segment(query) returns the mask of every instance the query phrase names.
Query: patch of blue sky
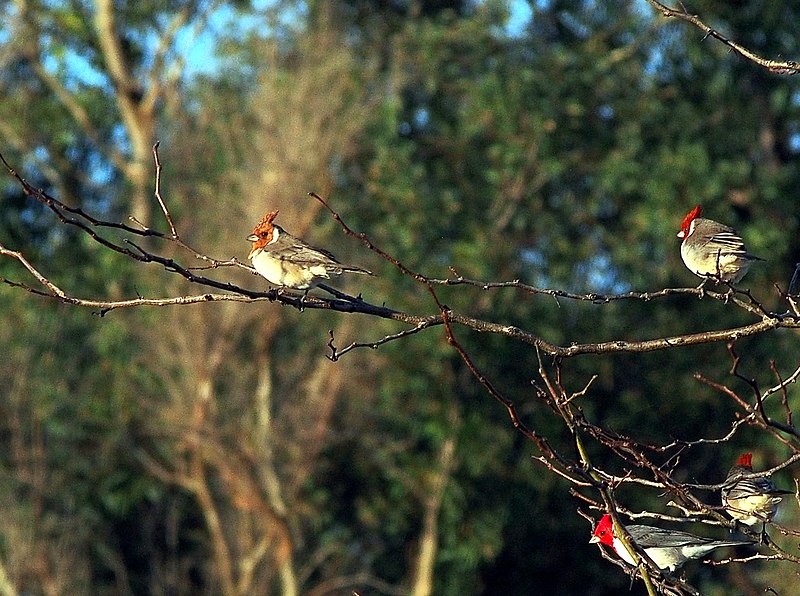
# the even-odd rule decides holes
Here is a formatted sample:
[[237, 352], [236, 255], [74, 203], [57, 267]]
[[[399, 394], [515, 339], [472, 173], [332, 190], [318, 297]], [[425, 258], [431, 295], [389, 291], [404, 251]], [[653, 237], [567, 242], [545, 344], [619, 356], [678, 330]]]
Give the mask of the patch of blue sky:
[[[170, 56], [183, 58], [184, 64], [183, 77], [190, 79], [198, 75], [213, 75], [226, 65], [224, 57], [217, 51], [222, 40], [231, 38], [241, 41], [252, 36], [267, 36], [273, 34], [276, 28], [292, 29], [303, 20], [304, 8], [301, 2], [296, 9], [276, 11], [277, 0], [255, 0], [252, 6], [256, 11], [244, 14], [228, 4], [221, 4], [210, 9], [210, 13], [197, 17], [202, 20], [189, 23], [177, 32]], [[93, 66], [91, 60], [68, 48], [63, 55], [63, 63], [52, 57], [48, 58], [47, 68], [53, 72], [63, 67], [68, 73], [70, 91], [76, 86], [105, 87], [110, 83], [105, 73]], [[521, 37], [533, 18], [533, 10], [529, 2], [522, 0], [509, 0], [509, 15], [504, 32], [511, 37]], [[154, 31], [147, 34], [145, 43], [150, 59], [161, 38], [160, 33]], [[10, 34], [0, 28], [0, 42]], [[534, 5], [546, 6], [549, 0], [542, 0]]]
[[[253, 3], [257, 11], [250, 14], [242, 14], [228, 4], [217, 5], [208, 15], [202, 15], [179, 30], [176, 35], [173, 46], [168, 54], [168, 58], [182, 58], [184, 65], [184, 76], [188, 78], [203, 74], [214, 74], [222, 65], [222, 59], [217, 51], [221, 41], [226, 38], [242, 40], [251, 35], [268, 35], [270, 29], [267, 13], [276, 4], [275, 0], [262, 0]], [[68, 47], [61, 58], [51, 55], [45, 56], [45, 68], [54, 74], [63, 70], [67, 73], [66, 87], [73, 92], [80, 86], [93, 87], [108, 87], [110, 82], [105, 72], [94, 67], [90, 59]], [[149, 68], [162, 37], [161, 32], [151, 31], [146, 33], [143, 42], [146, 51], [145, 66]], [[279, 24], [299, 18], [297, 13], [288, 13], [280, 16]], [[0, 41], [8, 41], [10, 33], [0, 27]]]
[[175, 44], [175, 53], [185, 58], [185, 77], [190, 78], [196, 75], [211, 74], [215, 73], [220, 67], [219, 56], [216, 51], [223, 36], [229, 37], [235, 32], [237, 37], [242, 37], [249, 31], [256, 27], [255, 18], [238, 14], [234, 8], [228, 5], [222, 5], [209, 14], [205, 26], [199, 29], [195, 26], [190, 25], [184, 28], [176, 35]]
[[294, 27], [303, 20], [305, 7], [301, 5], [294, 9], [285, 9], [275, 12], [278, 0], [256, 0], [252, 3], [253, 13], [242, 14], [229, 5], [221, 5], [208, 15], [206, 26], [199, 30], [190, 26], [183, 29], [176, 37], [176, 52], [186, 58], [186, 67], [184, 75], [188, 78], [198, 75], [213, 75], [224, 66], [225, 59], [216, 50], [219, 46], [221, 39], [225, 38], [243, 41], [250, 37], [260, 37], [265, 38], [273, 34], [277, 29]]
[[[631, 285], [619, 277], [619, 272], [608, 254], [603, 252], [575, 265], [573, 271], [574, 279], [569, 285], [569, 290], [580, 293], [585, 292], [592, 292], [604, 294], [619, 294], [631, 291]], [[519, 255], [528, 278], [522, 281], [541, 287], [551, 287], [557, 285], [546, 273], [547, 259], [541, 251], [533, 248], [525, 248], [520, 251]]]
[[[64, 61], [63, 65], [69, 75], [65, 83], [69, 91], [75, 91], [78, 85], [89, 87], [107, 87], [110, 82], [105, 73], [95, 68], [87, 58], [68, 48], [64, 55]], [[48, 56], [45, 61], [45, 67], [49, 69], [48, 62], [52, 57]]]
[[[511, 0], [509, 4], [509, 17], [505, 28], [506, 34], [512, 37], [520, 37], [524, 35], [526, 29], [530, 23], [533, 17], [533, 11], [529, 2], [522, 0]], [[546, 4], [544, 1], [540, 4]]]
[[619, 278], [619, 272], [608, 254], [601, 253], [591, 258], [584, 263], [578, 265], [578, 272], [579, 276], [585, 279], [585, 286], [586, 290], [599, 293], [610, 294], [619, 294], [631, 291], [631, 285]]

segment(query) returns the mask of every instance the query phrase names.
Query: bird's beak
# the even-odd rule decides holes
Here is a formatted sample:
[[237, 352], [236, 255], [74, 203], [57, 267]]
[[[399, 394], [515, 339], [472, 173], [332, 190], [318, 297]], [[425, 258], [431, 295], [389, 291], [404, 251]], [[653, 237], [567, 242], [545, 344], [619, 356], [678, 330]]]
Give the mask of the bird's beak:
[[596, 536], [592, 536], [589, 542], [590, 543], [599, 543], [600, 541], [600, 539]]
[[[254, 244], [253, 247], [248, 255], [248, 259], [252, 260], [253, 257], [260, 252], [262, 247], [258, 246]], [[258, 236], [254, 234], [250, 234], [246, 239], [254, 243], [259, 240]]]
[[681, 229], [681, 231], [677, 233], [677, 237], [680, 238], [684, 238], [685, 235], [683, 231]]

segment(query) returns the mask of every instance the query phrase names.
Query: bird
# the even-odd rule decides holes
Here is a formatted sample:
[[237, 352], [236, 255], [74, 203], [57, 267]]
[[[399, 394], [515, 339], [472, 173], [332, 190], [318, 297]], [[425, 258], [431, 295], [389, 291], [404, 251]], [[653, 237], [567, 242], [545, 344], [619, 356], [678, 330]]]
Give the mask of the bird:
[[682, 259], [688, 269], [696, 275], [704, 279], [703, 284], [707, 279], [733, 284], [738, 283], [745, 275], [754, 261], [764, 261], [748, 252], [741, 237], [732, 228], [712, 220], [700, 217], [703, 208], [698, 204], [684, 218], [677, 236], [682, 239], [680, 250]]
[[283, 287], [307, 291], [319, 285], [325, 279], [330, 279], [330, 273], [337, 274], [349, 272], [372, 275], [368, 270], [357, 266], [341, 264], [328, 250], [315, 247], [292, 235], [273, 222], [279, 211], [270, 211], [262, 218], [247, 239], [253, 244], [248, 257], [257, 272], [271, 283]]
[[722, 502], [728, 514], [735, 520], [749, 526], [753, 526], [762, 523], [762, 540], [764, 536], [766, 524], [772, 520], [784, 495], [791, 494], [791, 491], [778, 489], [776, 485], [770, 478], [763, 476], [748, 478], [742, 476], [753, 474], [752, 459], [752, 453], [747, 452], [740, 456], [729, 472], [721, 492]]
[[[635, 542], [648, 556], [659, 569], [673, 572], [688, 560], [702, 558], [716, 548], [749, 545], [752, 541], [727, 540], [719, 541], [680, 531], [644, 525], [630, 525], [625, 528]], [[635, 561], [624, 545], [615, 534], [611, 514], [605, 514], [598, 523], [593, 533], [590, 543], [600, 543], [611, 547], [620, 558], [632, 565], [636, 565]]]

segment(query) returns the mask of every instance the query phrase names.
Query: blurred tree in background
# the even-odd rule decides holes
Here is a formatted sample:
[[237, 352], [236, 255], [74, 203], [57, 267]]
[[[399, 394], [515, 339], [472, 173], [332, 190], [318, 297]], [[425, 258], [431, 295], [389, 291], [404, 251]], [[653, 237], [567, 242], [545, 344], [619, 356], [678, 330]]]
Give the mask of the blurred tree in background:
[[[348, 281], [347, 291], [400, 310], [436, 312], [425, 289], [341, 235], [306, 192], [327, 195], [342, 218], [403, 264], [426, 275], [524, 283], [573, 292], [622, 293], [696, 284], [680, 260], [676, 235], [683, 215], [695, 204], [742, 232], [752, 252], [768, 259], [744, 281], [768, 309], [786, 310], [773, 284], [785, 289], [799, 255], [796, 157], [800, 147], [797, 83], [739, 58], [692, 26], [663, 18], [646, 2], [361, 1], [113, 3], [109, 0], [57, 3], [18, 0], [0, 5], [0, 152], [32, 182], [70, 205], [113, 219], [163, 229], [152, 194], [152, 144], [162, 142], [163, 191], [185, 242], [219, 259], [245, 258], [249, 231], [266, 210], [279, 209], [281, 226], [377, 273], [375, 278]], [[158, 594], [619, 594], [630, 579], [599, 556], [567, 482], [531, 459], [540, 450], [512, 427], [507, 412], [488, 396], [438, 329], [328, 361], [327, 342], [375, 341], [399, 329], [392, 321], [258, 302], [115, 311], [102, 318], [7, 287], [0, 294], [2, 488], [0, 593]], [[734, 402], [695, 378], [696, 373], [747, 394], [747, 385], [728, 375], [732, 360], [722, 343], [645, 353], [621, 353], [565, 359], [561, 375], [567, 391], [578, 391], [598, 375], [579, 407], [592, 423], [654, 443], [725, 436], [737, 414]], [[751, 323], [743, 310], [691, 295], [596, 304], [480, 287], [444, 286], [436, 292], [453, 311], [530, 330], [558, 345], [614, 339], [639, 340]], [[0, 245], [20, 250], [60, 285], [86, 296], [115, 298], [189, 293], [192, 284], [110, 252], [59, 222], [6, 177], [0, 199]], [[563, 423], [536, 395], [539, 362], [530, 346], [456, 328], [458, 340], [504, 394], [513, 398], [524, 421], [565, 453], [575, 448]], [[800, 56], [800, 13], [789, 4], [700, 2], [689, 7], [730, 38], [767, 58]], [[718, 484], [741, 451], [752, 451], [765, 469], [797, 452], [798, 446], [746, 428], [729, 441], [699, 445], [677, 464], [684, 478], [700, 484]], [[788, 562], [753, 561], [719, 567], [689, 566], [689, 581], [705, 594], [792, 592], [797, 572]], [[776, 383], [769, 361], [786, 376], [797, 366], [797, 332], [781, 329], [738, 341], [744, 373], [768, 388]], [[624, 486], [619, 499], [632, 510], [664, 511], [658, 492]], [[202, 272], [215, 279], [264, 290], [263, 280], [229, 268]], [[626, 470], [613, 452], [592, 444], [592, 462], [623, 475]], [[779, 522], [797, 528], [797, 503], [787, 498]], [[20, 264], [2, 258], [0, 277], [19, 279]], [[781, 487], [792, 488], [790, 471], [775, 475]], [[790, 550], [792, 540], [773, 531], [775, 541]]]

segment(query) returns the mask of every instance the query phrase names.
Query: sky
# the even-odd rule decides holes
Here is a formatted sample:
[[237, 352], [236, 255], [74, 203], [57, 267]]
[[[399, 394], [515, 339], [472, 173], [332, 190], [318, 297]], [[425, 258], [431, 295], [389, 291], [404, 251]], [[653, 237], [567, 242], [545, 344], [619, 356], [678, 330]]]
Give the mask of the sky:
[[[197, 32], [193, 26], [184, 27], [177, 35], [175, 46], [176, 54], [186, 59], [185, 74], [188, 78], [203, 74], [212, 74], [220, 68], [221, 62], [215, 58], [215, 50], [219, 37], [230, 36], [232, 31], [237, 31], [243, 37], [264, 26], [264, 20], [258, 17], [244, 17], [238, 14], [235, 9], [228, 4], [222, 4], [211, 13], [203, 27]], [[66, 68], [72, 72], [81, 83], [91, 86], [103, 85], [108, 83], [103, 74], [92, 68], [87, 59], [69, 50], [63, 57]], [[522, 0], [508, 0], [510, 16], [505, 32], [512, 37], [520, 36], [532, 17], [532, 10], [528, 1]], [[252, 5], [258, 10], [266, 10], [277, 0], [255, 0]], [[47, 57], [45, 66], [54, 72], [60, 68], [60, 61], [53, 57]], [[152, 33], [152, 46], [155, 47], [159, 41], [157, 35]], [[286, 18], [290, 21], [294, 16], [287, 13]], [[4, 33], [0, 27], [0, 37]]]
[[[213, 13], [209, 19], [208, 27], [198, 35], [194, 35], [186, 29], [176, 42], [179, 50], [187, 59], [187, 76], [198, 74], [212, 74], [219, 65], [217, 61], [209, 59], [216, 42], [216, 38], [222, 34], [229, 35], [231, 30], [241, 31], [242, 36], [263, 25], [260, 19], [253, 18], [245, 19], [237, 15], [229, 5], [223, 5]], [[525, 0], [508, 0], [510, 15], [506, 28], [507, 35], [514, 37], [520, 35], [529, 22], [532, 16], [532, 11], [529, 3]], [[268, 8], [274, 4], [274, 0], [261, 0], [253, 3], [255, 7], [260, 10]]]

